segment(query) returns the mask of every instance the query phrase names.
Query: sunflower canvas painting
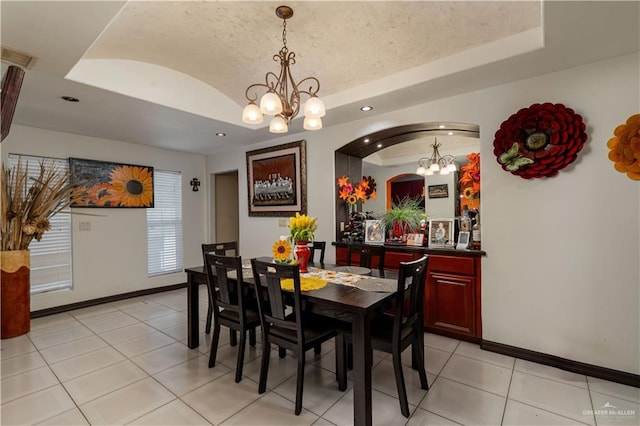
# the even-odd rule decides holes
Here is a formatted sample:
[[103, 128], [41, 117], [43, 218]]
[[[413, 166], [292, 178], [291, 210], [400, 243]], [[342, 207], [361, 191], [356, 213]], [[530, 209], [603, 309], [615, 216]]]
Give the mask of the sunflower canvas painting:
[[70, 158], [71, 182], [79, 184], [72, 196], [72, 207], [130, 208], [154, 208], [153, 167], [82, 159]]

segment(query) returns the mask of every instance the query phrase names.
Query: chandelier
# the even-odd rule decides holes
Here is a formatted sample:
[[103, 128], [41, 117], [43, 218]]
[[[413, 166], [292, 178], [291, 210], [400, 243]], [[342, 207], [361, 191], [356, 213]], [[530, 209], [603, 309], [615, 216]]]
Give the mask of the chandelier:
[[[316, 77], [306, 77], [296, 84], [290, 72], [290, 65], [295, 64], [295, 52], [288, 50], [286, 36], [286, 20], [293, 16], [293, 10], [287, 6], [280, 6], [275, 10], [276, 15], [283, 20], [283, 30], [282, 34], [283, 46], [277, 54], [273, 56], [273, 60], [280, 63], [280, 71], [279, 76], [272, 72], [266, 72], [265, 83], [256, 83], [249, 86], [246, 90], [245, 95], [249, 103], [243, 110], [242, 119], [244, 123], [253, 124], [263, 123], [263, 114], [274, 116], [269, 125], [270, 133], [286, 133], [291, 122], [297, 115], [300, 109], [300, 95], [305, 94], [309, 96], [303, 109], [305, 117], [303, 127], [307, 130], [317, 130], [323, 128], [321, 119], [325, 114], [325, 108], [323, 103], [317, 96], [320, 84]], [[267, 91], [260, 99], [259, 108], [256, 102], [259, 94], [254, 90], [259, 88]], [[309, 86], [305, 91], [305, 85]]]
[[438, 149], [442, 145], [437, 143], [437, 137], [435, 143], [431, 145], [433, 152], [430, 157], [423, 157], [418, 160], [418, 167], [416, 171], [416, 174], [428, 176], [436, 174], [446, 175], [457, 170], [455, 162], [455, 158], [451, 155], [447, 155], [441, 156]]

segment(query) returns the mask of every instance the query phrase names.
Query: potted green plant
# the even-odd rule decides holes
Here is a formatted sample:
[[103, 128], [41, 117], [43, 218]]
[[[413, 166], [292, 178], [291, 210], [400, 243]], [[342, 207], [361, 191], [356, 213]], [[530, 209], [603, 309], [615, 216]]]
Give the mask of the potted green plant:
[[392, 230], [394, 238], [400, 238], [403, 234], [414, 233], [420, 229], [421, 221], [426, 217], [425, 210], [420, 204], [418, 200], [410, 197], [406, 197], [391, 206], [393, 207], [384, 213], [379, 217], [386, 231]]
[[27, 168], [20, 159], [15, 167], [7, 170], [3, 163], [0, 181], [1, 198], [0, 210], [1, 218], [0, 235], [1, 304], [1, 339], [13, 337], [30, 332], [30, 253], [28, 248], [33, 239], [40, 240], [45, 232], [51, 229], [49, 218], [70, 205], [72, 192], [75, 186], [69, 183], [69, 173], [56, 168], [54, 162], [45, 160], [40, 162], [40, 169], [37, 177], [29, 177]]

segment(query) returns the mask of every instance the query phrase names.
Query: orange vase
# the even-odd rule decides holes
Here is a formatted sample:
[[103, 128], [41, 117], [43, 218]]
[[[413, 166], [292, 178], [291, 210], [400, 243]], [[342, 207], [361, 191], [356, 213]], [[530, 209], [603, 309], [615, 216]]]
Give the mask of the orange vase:
[[1, 274], [0, 278], [1, 286], [0, 290], [1, 310], [0, 337], [3, 339], [15, 337], [28, 333], [30, 330], [30, 254], [29, 250], [16, 250], [14, 251], [0, 251], [0, 268]]
[[308, 246], [308, 241], [296, 241], [295, 246], [295, 254], [299, 267], [300, 272], [304, 273], [308, 272], [308, 263], [310, 256], [310, 249]]

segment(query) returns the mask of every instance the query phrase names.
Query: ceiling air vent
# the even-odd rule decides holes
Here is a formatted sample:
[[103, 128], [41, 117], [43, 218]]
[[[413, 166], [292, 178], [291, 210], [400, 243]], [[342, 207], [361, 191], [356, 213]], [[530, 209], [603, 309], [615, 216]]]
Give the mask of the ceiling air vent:
[[31, 69], [34, 65], [38, 58], [22, 52], [17, 51], [13, 49], [2, 46], [1, 51], [1, 60], [24, 68]]

